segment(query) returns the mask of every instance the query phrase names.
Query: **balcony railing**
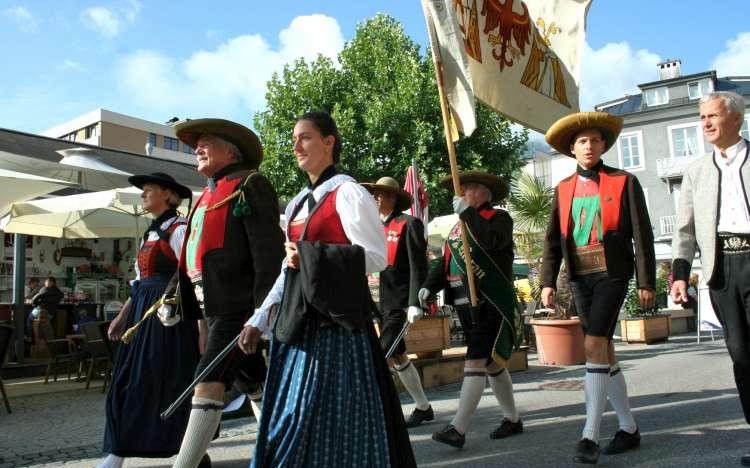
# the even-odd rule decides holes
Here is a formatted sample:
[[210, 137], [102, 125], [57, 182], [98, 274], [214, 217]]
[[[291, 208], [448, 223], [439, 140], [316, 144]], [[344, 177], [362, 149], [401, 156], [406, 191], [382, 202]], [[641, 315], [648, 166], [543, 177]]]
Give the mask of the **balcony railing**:
[[663, 216], [659, 218], [660, 229], [661, 235], [669, 235], [673, 234], [674, 230], [675, 220], [674, 214], [669, 216]]
[[657, 176], [661, 178], [670, 178], [681, 177], [686, 167], [694, 161], [703, 155], [696, 155], [694, 156], [686, 156], [658, 159], [656, 160], [657, 172]]

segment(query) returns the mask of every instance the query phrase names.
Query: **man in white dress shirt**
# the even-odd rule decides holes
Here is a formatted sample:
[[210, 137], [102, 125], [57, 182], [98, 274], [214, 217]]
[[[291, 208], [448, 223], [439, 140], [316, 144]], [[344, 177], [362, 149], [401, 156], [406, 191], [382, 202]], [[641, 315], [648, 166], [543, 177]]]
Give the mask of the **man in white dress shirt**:
[[[750, 167], [747, 163], [749, 144], [739, 134], [744, 120], [745, 102], [743, 96], [730, 92], [715, 92], [703, 97], [700, 102], [700, 117], [704, 136], [714, 147], [713, 153], [697, 160], [687, 168], [684, 174], [673, 240], [673, 263], [674, 281], [671, 292], [675, 304], [688, 301], [687, 282], [696, 248], [700, 250], [701, 263], [710, 288], [711, 302], [724, 329], [726, 345], [733, 362], [734, 375], [746, 421], [750, 424], [750, 208], [748, 204], [748, 195], [750, 191]], [[742, 466], [750, 466], [750, 451], [741, 458]]]

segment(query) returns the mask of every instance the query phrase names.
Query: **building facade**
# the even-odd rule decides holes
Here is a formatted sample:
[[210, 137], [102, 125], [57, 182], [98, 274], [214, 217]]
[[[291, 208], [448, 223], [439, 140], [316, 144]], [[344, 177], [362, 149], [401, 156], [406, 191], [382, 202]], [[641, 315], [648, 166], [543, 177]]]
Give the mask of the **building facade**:
[[161, 124], [117, 113], [100, 108], [42, 132], [43, 136], [58, 138], [74, 142], [104, 147], [183, 163], [196, 164], [192, 149], [177, 139], [174, 129], [171, 125], [178, 121], [175, 117], [166, 124]]
[[[715, 71], [686, 75], [681, 75], [681, 64], [679, 60], [670, 60], [658, 64], [660, 80], [639, 85], [641, 93], [637, 95], [627, 96], [597, 105], [595, 109], [624, 117], [624, 126], [617, 142], [603, 157], [605, 164], [627, 170], [637, 176], [644, 190], [647, 202], [656, 244], [657, 260], [671, 260], [671, 243], [683, 172], [690, 163], [712, 151], [712, 145], [705, 141], [701, 128], [698, 103], [701, 97], [713, 91], [732, 91], [744, 96], [747, 110], [750, 105], [750, 77], [728, 77], [718, 78]], [[744, 138], [748, 138], [749, 113], [746, 111], [742, 134]]]

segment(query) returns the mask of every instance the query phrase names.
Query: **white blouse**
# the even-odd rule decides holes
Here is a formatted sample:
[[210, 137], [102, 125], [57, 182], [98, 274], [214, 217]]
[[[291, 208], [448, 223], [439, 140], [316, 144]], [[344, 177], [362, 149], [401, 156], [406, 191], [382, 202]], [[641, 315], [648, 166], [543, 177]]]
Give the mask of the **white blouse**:
[[[337, 174], [314, 189], [313, 194], [314, 198], [319, 201], [323, 195], [339, 187], [336, 199], [336, 210], [339, 215], [345, 234], [352, 244], [362, 246], [365, 252], [365, 268], [367, 273], [379, 272], [387, 267], [387, 258], [385, 237], [376, 202], [369, 192], [360, 185], [349, 175]], [[282, 299], [286, 270], [286, 258], [282, 263], [282, 270], [262, 304], [245, 324], [258, 328], [266, 336], [270, 328], [269, 313], [271, 307], [278, 304]], [[307, 203], [303, 203], [301, 208], [294, 218], [290, 220], [294, 207], [308, 195], [310, 188], [305, 188], [287, 205], [285, 213], [288, 225], [291, 221], [306, 218], [308, 213]]]

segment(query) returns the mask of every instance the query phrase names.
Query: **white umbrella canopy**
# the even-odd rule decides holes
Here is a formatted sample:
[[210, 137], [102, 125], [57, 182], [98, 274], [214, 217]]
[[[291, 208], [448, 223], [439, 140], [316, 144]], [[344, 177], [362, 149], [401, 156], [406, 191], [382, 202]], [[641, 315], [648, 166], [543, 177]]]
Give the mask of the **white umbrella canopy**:
[[66, 181], [58, 180], [10, 170], [0, 169], [0, 216], [6, 215], [9, 211], [12, 204], [35, 198], [42, 195], [67, 187], [76, 185]]
[[[10, 214], [0, 221], [0, 228], [6, 232], [62, 238], [133, 238], [142, 235], [152, 216], [143, 210], [140, 189], [133, 187], [117, 189], [38, 200], [13, 204]], [[187, 202], [186, 200], [181, 211], [186, 212]], [[200, 195], [194, 192], [194, 200]]]

